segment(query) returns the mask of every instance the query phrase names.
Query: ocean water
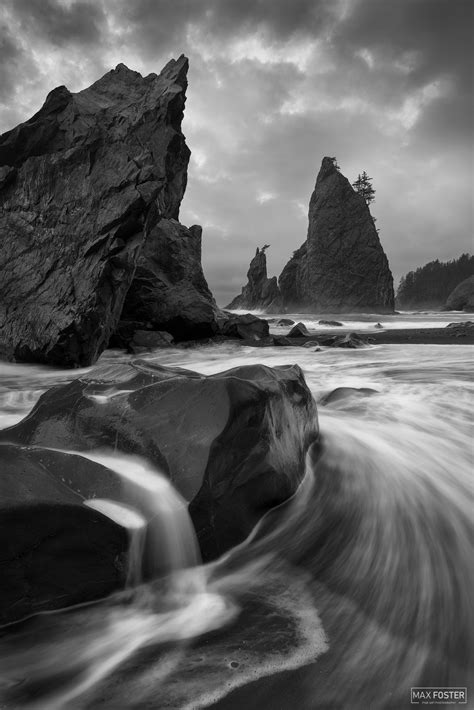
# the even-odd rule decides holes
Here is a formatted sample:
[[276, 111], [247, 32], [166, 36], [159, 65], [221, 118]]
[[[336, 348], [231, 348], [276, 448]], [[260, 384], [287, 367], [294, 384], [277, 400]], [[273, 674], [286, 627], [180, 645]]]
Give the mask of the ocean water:
[[[305, 478], [294, 498], [268, 514], [244, 543], [210, 565], [200, 564], [186, 511], [150, 462], [126, 460], [118, 451], [110, 464], [157, 497], [148, 514], [159, 516], [172, 563], [168, 577], [141, 585], [135, 573], [136, 586], [99, 603], [39, 616], [0, 637], [0, 707], [57, 709], [186, 708], [313, 710], [331, 708], [409, 708], [411, 686], [471, 686], [474, 653], [473, 484], [473, 348], [465, 345], [378, 345], [356, 350], [242, 347], [227, 343], [216, 346], [158, 351], [146, 357], [208, 374], [257, 361], [273, 365], [299, 363], [317, 402], [323, 449], [318, 457], [308, 454]], [[60, 371], [29, 365], [0, 365], [0, 410], [2, 427], [21, 420], [45, 388], [81, 375], [80, 371]], [[327, 403], [324, 398], [337, 387], [368, 388], [372, 393], [355, 392]], [[122, 523], [140, 530], [140, 519], [127, 513]], [[123, 353], [108, 350], [100, 360], [129, 359]]]

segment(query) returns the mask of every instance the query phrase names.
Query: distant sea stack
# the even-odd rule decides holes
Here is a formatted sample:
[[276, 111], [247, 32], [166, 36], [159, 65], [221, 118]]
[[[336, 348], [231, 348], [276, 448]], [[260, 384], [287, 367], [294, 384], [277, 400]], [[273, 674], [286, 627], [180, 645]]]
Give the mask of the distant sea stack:
[[226, 308], [231, 310], [246, 309], [264, 309], [270, 312], [279, 310], [282, 307], [280, 294], [276, 277], [267, 278], [267, 269], [266, 256], [265, 252], [269, 245], [265, 245], [264, 247], [256, 249], [256, 253], [250, 264], [247, 274], [248, 282], [242, 289], [241, 294], [235, 298]]
[[169, 62], [161, 73], [144, 77], [121, 64], [83, 91], [73, 94], [64, 85], [51, 91], [39, 113], [0, 137], [0, 356], [7, 359], [71, 366], [86, 366], [94, 362], [108, 344], [126, 307], [126, 319], [151, 328], [168, 330], [176, 339], [214, 334], [217, 329], [217, 307], [205, 281], [200, 262], [201, 228], [187, 229], [178, 223], [180, 204], [185, 191], [190, 153], [181, 130], [187, 84], [188, 60], [183, 56]]
[[339, 171], [333, 158], [324, 157], [309, 207], [309, 224], [306, 242], [298, 249], [285, 267], [279, 279], [279, 287], [286, 311], [302, 310], [320, 312], [360, 311], [389, 313], [394, 311], [393, 278], [369, 209], [363, 197], [354, 190], [349, 182]]

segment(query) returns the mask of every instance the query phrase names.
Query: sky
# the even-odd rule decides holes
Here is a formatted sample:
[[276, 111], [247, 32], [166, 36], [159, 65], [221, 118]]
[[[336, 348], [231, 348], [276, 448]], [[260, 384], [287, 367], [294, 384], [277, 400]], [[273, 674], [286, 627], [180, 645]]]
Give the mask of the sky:
[[342, 173], [352, 182], [364, 169], [372, 179], [376, 194], [371, 208], [397, 285], [403, 274], [434, 259], [447, 260], [473, 250], [473, 47], [474, 1], [465, 0], [1, 0], [0, 11], [0, 134], [27, 119], [40, 108], [51, 88], [64, 84], [72, 91], [81, 90], [121, 62], [142, 73], [159, 72], [169, 58], [185, 54], [190, 59], [189, 83], [183, 130], [192, 153], [180, 219], [182, 223], [203, 225], [203, 268], [218, 303], [224, 305], [240, 292], [257, 245], [270, 244], [267, 256], [269, 275], [277, 275], [306, 237], [308, 204], [323, 156], [336, 156]]

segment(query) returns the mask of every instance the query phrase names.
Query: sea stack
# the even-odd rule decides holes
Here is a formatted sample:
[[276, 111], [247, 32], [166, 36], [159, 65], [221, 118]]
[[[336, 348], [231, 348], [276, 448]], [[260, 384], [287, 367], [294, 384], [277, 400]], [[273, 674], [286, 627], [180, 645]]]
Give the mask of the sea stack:
[[242, 289], [241, 294], [235, 298], [226, 308], [231, 310], [244, 309], [264, 309], [269, 312], [279, 310], [281, 306], [280, 294], [276, 277], [267, 278], [267, 269], [266, 256], [265, 252], [269, 245], [266, 245], [261, 248], [257, 247], [255, 255], [250, 263], [249, 269], [247, 273], [248, 282]]
[[324, 157], [309, 205], [309, 222], [306, 242], [298, 249], [285, 267], [279, 279], [279, 287], [286, 311], [309, 310], [320, 313], [327, 312], [359, 311], [389, 313], [394, 311], [393, 278], [372, 217], [364, 198], [354, 190], [350, 183], [339, 171], [333, 158]]
[[[188, 230], [178, 223], [180, 204], [185, 191], [190, 153], [181, 130], [187, 84], [188, 60], [184, 56], [170, 61], [159, 75], [151, 74], [145, 77], [121, 64], [83, 91], [72, 93], [64, 86], [52, 90], [38, 114], [0, 137], [0, 357], [18, 361], [38, 362], [66, 366], [87, 366], [94, 362], [108, 343], [120, 320], [127, 295], [127, 319], [140, 322], [144, 310], [134, 313], [134, 304], [147, 290], [162, 300], [146, 327], [175, 331], [175, 337], [186, 338], [186, 327], [191, 326], [189, 336], [212, 334], [217, 329], [216, 306], [205, 282], [200, 263], [200, 228]], [[179, 260], [184, 264], [181, 270], [174, 267]], [[179, 319], [182, 306], [186, 317]]]

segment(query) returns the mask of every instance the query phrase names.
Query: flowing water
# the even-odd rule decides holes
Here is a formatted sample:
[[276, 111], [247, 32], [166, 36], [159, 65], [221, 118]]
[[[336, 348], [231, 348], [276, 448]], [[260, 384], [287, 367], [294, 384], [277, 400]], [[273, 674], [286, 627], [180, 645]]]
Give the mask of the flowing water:
[[[299, 363], [318, 405], [322, 445], [308, 454], [305, 478], [294, 498], [268, 514], [245, 542], [211, 565], [200, 566], [186, 507], [167, 481], [147, 463], [101, 452], [86, 454], [114, 468], [130, 485], [130, 511], [107, 509], [107, 501], [95, 505], [137, 533], [144, 520], [159, 520], [154, 544], [169, 550], [169, 574], [149, 584], [138, 584], [140, 564], [134, 564], [134, 587], [99, 603], [37, 616], [0, 637], [0, 707], [58, 709], [181, 708], [190, 710], [210, 706], [239, 709], [410, 708], [410, 686], [469, 686], [474, 654], [472, 428], [472, 347], [463, 345], [379, 345], [357, 350], [240, 347], [230, 343], [187, 350], [169, 349], [149, 355], [161, 363], [185, 367], [207, 374], [258, 361], [270, 365]], [[22, 419], [44, 389], [79, 374], [6, 363], [0, 372], [1, 417], [4, 427]], [[344, 398], [324, 399], [336, 387], [366, 388], [367, 392], [346, 392]], [[110, 351], [101, 360], [128, 359], [121, 353]]]

